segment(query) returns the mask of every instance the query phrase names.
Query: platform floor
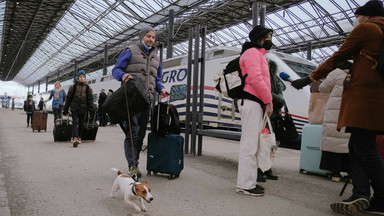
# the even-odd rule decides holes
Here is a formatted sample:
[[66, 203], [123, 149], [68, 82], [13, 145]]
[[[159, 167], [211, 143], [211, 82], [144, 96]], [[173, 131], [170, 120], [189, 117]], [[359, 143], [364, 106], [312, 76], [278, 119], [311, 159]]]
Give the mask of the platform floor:
[[[121, 192], [114, 198], [109, 198], [110, 190], [117, 175], [110, 170], [112, 166], [127, 172], [127, 164], [124, 156], [123, 145], [124, 136], [119, 127], [100, 127], [95, 142], [85, 142], [74, 149], [70, 142], [54, 142], [52, 133], [53, 127], [53, 115], [49, 115], [47, 132], [32, 132], [32, 128], [26, 128], [26, 113], [20, 110], [0, 109], [0, 216], [50, 216], [54, 215], [73, 216], [147, 215], [166, 216], [170, 215], [191, 216], [212, 216], [216, 215], [243, 216], [267, 215], [280, 216], [307, 216], [336, 215], [331, 211], [329, 204], [351, 196], [352, 185], [349, 185], [342, 198], [338, 195], [344, 183], [334, 183], [325, 177], [299, 173], [300, 150], [278, 148], [273, 171], [280, 176], [278, 181], [269, 180], [261, 184], [266, 188], [265, 197], [255, 197], [240, 195], [235, 192], [237, 173], [238, 142], [208, 137], [203, 138], [203, 156], [185, 155], [185, 167], [178, 179], [168, 180], [166, 176], [142, 176], [149, 182], [154, 200], [151, 204], [146, 203], [149, 212], [139, 213], [125, 204]], [[141, 154], [139, 168], [146, 174], [146, 151]]]

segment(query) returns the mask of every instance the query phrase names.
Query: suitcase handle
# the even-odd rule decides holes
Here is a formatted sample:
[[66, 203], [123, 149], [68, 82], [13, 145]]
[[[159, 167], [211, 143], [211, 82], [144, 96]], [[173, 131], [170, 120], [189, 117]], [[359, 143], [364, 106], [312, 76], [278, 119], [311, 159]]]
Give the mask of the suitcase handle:
[[[96, 112], [93, 117], [92, 126], [92, 128], [94, 128], [96, 119]], [[87, 112], [88, 118], [87, 124], [89, 125], [90, 117], [90, 112]]]

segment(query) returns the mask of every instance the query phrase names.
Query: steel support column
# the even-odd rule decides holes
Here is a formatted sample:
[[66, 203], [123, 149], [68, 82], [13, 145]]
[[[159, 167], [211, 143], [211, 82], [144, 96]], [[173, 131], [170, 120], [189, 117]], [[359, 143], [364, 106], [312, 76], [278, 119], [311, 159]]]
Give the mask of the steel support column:
[[260, 25], [265, 26], [266, 14], [266, 5], [262, 4], [260, 12]]
[[312, 44], [313, 43], [309, 42], [307, 44], [307, 58], [308, 60], [312, 60], [312, 54], [311, 56], [312, 52]]
[[191, 27], [189, 28], [189, 32], [188, 41], [189, 39], [188, 46], [188, 54], [187, 77], [186, 96], [186, 103], [185, 132], [185, 153], [190, 153], [189, 148], [189, 140], [191, 132], [190, 124], [191, 120], [190, 110], [191, 104], [190, 105], [191, 92], [191, 88], [192, 68], [192, 56], [193, 36], [193, 28]]
[[76, 78], [78, 69], [78, 63], [75, 59], [74, 72], [74, 82], [76, 82]]
[[253, 27], [257, 26], [258, 24], [258, 20], [260, 11], [259, 4], [258, 2], [254, 2], [253, 4], [252, 2], [252, 13]]
[[198, 85], [199, 59], [199, 48], [200, 34], [199, 29], [200, 31], [200, 26], [198, 23], [195, 28], [195, 37], [194, 58], [194, 63], [193, 70], [194, 68], [193, 77], [193, 84], [192, 113], [192, 125], [191, 146], [191, 152], [195, 157], [196, 155], [196, 145], [197, 125], [197, 103], [198, 89]]
[[174, 10], [170, 8], [169, 13], [168, 31], [167, 44], [167, 59], [172, 58], [173, 56], [173, 46], [174, 28]]
[[108, 57], [108, 46], [107, 43], [104, 47], [104, 55], [103, 70], [103, 76], [107, 75], [107, 71]]
[[[207, 28], [206, 26], [201, 29], [201, 41], [202, 39], [201, 48], [200, 68], [200, 90], [199, 95], [200, 93], [199, 108], [198, 121], [200, 130], [203, 130], [203, 124], [204, 104], [204, 96], [205, 76], [205, 56], [206, 36]], [[200, 156], [202, 155], [202, 145], [203, 135], [199, 134], [198, 137], [198, 144], [197, 155]]]

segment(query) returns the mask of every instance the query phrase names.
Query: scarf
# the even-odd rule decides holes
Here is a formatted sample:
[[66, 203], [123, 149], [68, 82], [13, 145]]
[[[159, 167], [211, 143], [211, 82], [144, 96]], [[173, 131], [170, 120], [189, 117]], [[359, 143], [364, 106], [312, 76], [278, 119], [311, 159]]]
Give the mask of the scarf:
[[54, 94], [55, 99], [58, 99], [59, 98], [59, 94], [62, 89], [61, 87], [59, 88], [54, 88], [55, 93]]

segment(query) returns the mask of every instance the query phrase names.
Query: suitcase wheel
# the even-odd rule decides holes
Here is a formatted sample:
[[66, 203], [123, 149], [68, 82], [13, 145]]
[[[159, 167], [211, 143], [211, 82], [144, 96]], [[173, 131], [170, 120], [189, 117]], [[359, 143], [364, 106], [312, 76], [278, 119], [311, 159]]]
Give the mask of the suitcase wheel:
[[300, 174], [303, 174], [304, 172], [303, 168], [302, 170], [301, 168], [299, 171]]
[[169, 180], [172, 180], [179, 177], [179, 175], [176, 175], [170, 174], [168, 177]]
[[147, 170], [147, 176], [151, 176], [151, 171], [149, 170]]

